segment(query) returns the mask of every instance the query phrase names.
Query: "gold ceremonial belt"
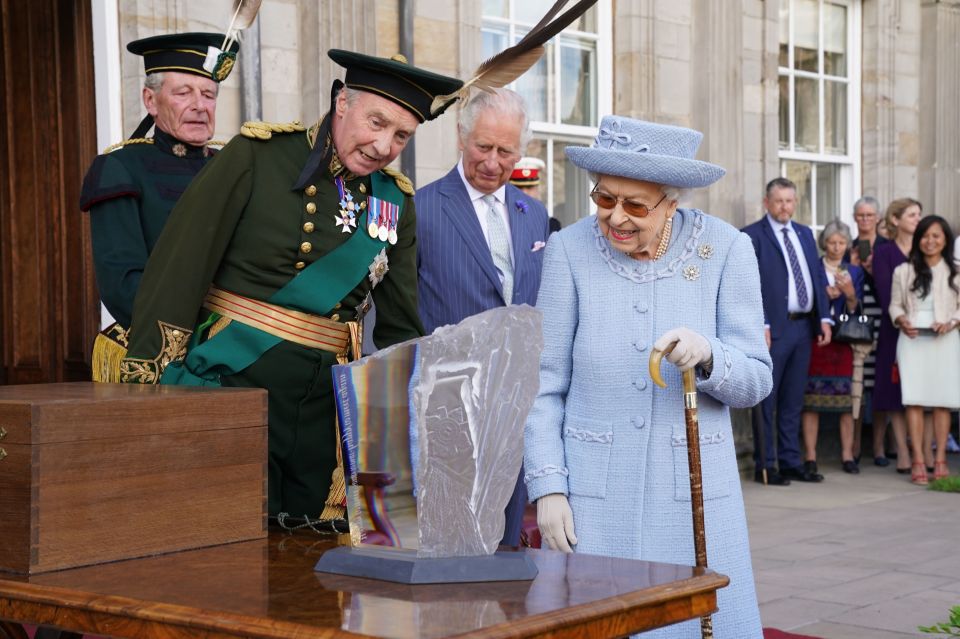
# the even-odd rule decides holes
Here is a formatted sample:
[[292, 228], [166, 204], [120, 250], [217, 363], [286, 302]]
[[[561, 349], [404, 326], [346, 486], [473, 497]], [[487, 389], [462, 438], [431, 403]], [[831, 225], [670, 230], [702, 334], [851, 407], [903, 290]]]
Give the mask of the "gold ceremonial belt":
[[227, 318], [258, 329], [285, 340], [309, 347], [319, 349], [339, 355], [347, 355], [351, 332], [347, 325], [324, 317], [293, 310], [266, 302], [249, 298], [211, 286], [203, 302], [204, 307]]

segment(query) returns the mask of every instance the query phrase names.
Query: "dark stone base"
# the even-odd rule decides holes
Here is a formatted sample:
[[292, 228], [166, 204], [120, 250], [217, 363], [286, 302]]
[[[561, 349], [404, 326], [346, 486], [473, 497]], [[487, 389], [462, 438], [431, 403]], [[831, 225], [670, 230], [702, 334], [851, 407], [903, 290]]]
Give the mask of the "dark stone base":
[[418, 558], [414, 550], [367, 547], [357, 548], [342, 546], [326, 551], [315, 565], [315, 571], [375, 579], [406, 584], [424, 584], [531, 580], [536, 577], [538, 570], [532, 559], [523, 551], [505, 551], [486, 556], [439, 558]]

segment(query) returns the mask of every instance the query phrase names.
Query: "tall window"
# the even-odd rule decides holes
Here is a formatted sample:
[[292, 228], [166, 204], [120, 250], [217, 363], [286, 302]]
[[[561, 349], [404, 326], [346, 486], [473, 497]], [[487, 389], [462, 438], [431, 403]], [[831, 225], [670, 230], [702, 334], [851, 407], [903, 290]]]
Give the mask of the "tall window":
[[[611, 52], [612, 30], [610, 0], [601, 1], [546, 45], [546, 54], [536, 65], [510, 86], [526, 99], [534, 135], [524, 154], [541, 158], [547, 167], [541, 188], [541, 197], [551, 214], [566, 225], [590, 213], [589, 177], [566, 159], [563, 149], [569, 145], [589, 146], [595, 137], [600, 117], [611, 110], [612, 65]], [[483, 0], [482, 55], [484, 60], [518, 41], [541, 19], [554, 0]]]
[[780, 9], [779, 90], [779, 155], [782, 174], [797, 183], [799, 202], [795, 220], [819, 229], [836, 216], [851, 219], [852, 204], [859, 195], [860, 178], [859, 101], [859, 2], [855, 0], [781, 0]]

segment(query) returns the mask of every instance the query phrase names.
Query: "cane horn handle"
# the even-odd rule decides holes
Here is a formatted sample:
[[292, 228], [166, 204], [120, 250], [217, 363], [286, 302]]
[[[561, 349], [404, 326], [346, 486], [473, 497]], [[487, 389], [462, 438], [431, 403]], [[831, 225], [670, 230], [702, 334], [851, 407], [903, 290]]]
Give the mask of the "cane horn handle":
[[664, 350], [652, 349], [649, 358], [649, 373], [652, 380], [656, 385], [662, 388], [666, 388], [666, 384], [661, 375], [660, 365], [663, 357], [671, 353], [674, 348], [677, 344], [679, 340], [675, 340], [669, 344]]

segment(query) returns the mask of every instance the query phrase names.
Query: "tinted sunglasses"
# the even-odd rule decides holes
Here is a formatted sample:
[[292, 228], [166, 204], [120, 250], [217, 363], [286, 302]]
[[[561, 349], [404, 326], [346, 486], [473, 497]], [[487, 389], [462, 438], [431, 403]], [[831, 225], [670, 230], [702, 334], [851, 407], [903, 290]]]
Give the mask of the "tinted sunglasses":
[[648, 216], [650, 212], [658, 207], [666, 198], [666, 194], [654, 205], [651, 207], [633, 200], [618, 198], [606, 193], [597, 190], [598, 186], [595, 186], [589, 195], [593, 201], [599, 208], [607, 210], [615, 208], [619, 202], [626, 214], [635, 217], [644, 217]]

